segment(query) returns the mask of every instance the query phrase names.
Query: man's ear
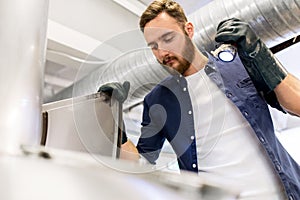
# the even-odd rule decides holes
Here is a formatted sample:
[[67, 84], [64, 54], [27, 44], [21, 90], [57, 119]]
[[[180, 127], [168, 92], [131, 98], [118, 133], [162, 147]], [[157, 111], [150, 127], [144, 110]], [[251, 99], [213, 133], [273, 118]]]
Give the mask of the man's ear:
[[185, 25], [185, 30], [190, 39], [192, 39], [192, 38], [194, 34], [194, 27], [192, 23], [191, 22], [187, 22]]

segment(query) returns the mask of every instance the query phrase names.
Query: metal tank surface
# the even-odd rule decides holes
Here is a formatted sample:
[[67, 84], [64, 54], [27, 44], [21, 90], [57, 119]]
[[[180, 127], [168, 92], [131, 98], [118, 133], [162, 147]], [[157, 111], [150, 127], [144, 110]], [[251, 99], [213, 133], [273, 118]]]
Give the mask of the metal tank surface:
[[108, 98], [105, 94], [98, 93], [93, 94], [80, 97], [67, 99], [42, 105], [43, 117], [43, 130], [41, 144], [48, 147], [83, 152], [88, 152], [94, 154], [98, 154], [115, 158], [118, 157], [119, 151], [117, 142], [119, 134], [122, 128], [119, 125], [119, 121], [122, 121], [120, 111], [120, 106], [119, 102], [112, 98]]
[[[116, 200], [123, 199], [138, 200], [142, 199], [147, 200], [163, 200], [167, 199], [178, 200], [210, 200], [214, 199], [223, 200], [233, 200], [238, 197], [237, 193], [224, 188], [224, 181], [210, 177], [202, 177], [195, 174], [183, 173], [182, 175], [160, 171], [146, 172], [150, 169], [132, 163], [120, 160], [114, 160], [103, 157], [110, 167], [102, 164], [88, 154], [47, 148], [40, 148], [23, 146], [24, 155], [14, 156], [6, 156], [2, 155], [0, 158], [0, 174], [1, 178], [0, 199], [13, 200], [25, 199], [36, 200], [68, 199], [77, 200], [95, 200], [101, 199]], [[126, 171], [128, 169], [135, 171]]]
[[[161, 199], [208, 200], [212, 199], [227, 200], [237, 199], [238, 192], [228, 188], [228, 182], [210, 174], [203, 174], [199, 175], [189, 172], [175, 173], [168, 170], [166, 166], [164, 167], [131, 161], [120, 160], [117, 154], [118, 150], [116, 139], [118, 135], [120, 116], [120, 104], [112, 98], [108, 100], [101, 92], [94, 94], [63, 100], [43, 105], [43, 114], [47, 113], [47, 126], [43, 126], [44, 147], [38, 146], [22, 146], [24, 155], [16, 157], [2, 157], [3, 165], [17, 165], [11, 169], [7, 168], [11, 182], [16, 177], [19, 185], [24, 187], [26, 180], [30, 180], [30, 187], [25, 190], [18, 191], [17, 195], [10, 199], [17, 199], [26, 191], [25, 197], [29, 196], [31, 200], [39, 199], [43, 195], [43, 199], [99, 199]], [[18, 171], [18, 166], [23, 166]]]
[[1, 82], [0, 87], [0, 91], [1, 95], [0, 102], [1, 111], [0, 116], [0, 152], [14, 154], [18, 152], [20, 144], [39, 144], [41, 128], [41, 107], [43, 100], [42, 96], [43, 77], [45, 58], [47, 20], [48, 6], [48, 0], [8, 0], [10, 1], [0, 0], [0, 27], [1, 31], [0, 38], [0, 78]]

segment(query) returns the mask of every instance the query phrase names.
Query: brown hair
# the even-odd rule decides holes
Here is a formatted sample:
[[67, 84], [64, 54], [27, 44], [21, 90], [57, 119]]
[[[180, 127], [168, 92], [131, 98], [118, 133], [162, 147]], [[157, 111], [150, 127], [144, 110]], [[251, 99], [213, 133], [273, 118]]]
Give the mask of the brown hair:
[[177, 2], [170, 0], [156, 0], [152, 2], [143, 13], [140, 19], [140, 23], [139, 23], [141, 31], [144, 32], [144, 28], [146, 24], [158, 16], [160, 13], [165, 12], [172, 17], [176, 19], [179, 24], [183, 27], [184, 25], [187, 21], [187, 19], [183, 9], [182, 8]]

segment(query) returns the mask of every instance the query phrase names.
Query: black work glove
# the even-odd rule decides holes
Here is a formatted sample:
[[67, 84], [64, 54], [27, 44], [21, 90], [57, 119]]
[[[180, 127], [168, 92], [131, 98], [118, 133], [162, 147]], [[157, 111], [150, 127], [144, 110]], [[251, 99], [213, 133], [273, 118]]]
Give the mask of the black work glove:
[[[130, 82], [126, 81], [123, 84], [116, 82], [107, 83], [101, 86], [100, 87], [97, 92], [102, 92], [106, 94], [107, 96], [112, 97], [113, 97], [121, 103], [125, 103], [123, 102], [127, 99], [129, 90], [130, 88]], [[128, 139], [127, 136], [125, 129], [125, 125], [123, 121], [122, 136], [121, 144], [122, 144], [126, 143]]]
[[287, 76], [287, 72], [275, 57], [271, 51], [267, 47], [254, 32], [250, 27], [248, 23], [238, 20], [240, 19], [233, 18], [222, 21], [218, 26], [217, 29], [217, 34], [215, 40], [220, 43], [233, 44], [237, 46], [238, 53], [242, 62], [254, 84], [259, 93], [267, 94], [274, 90], [275, 87]]
[[130, 83], [127, 81], [126, 81], [122, 84], [118, 82], [115, 82], [107, 83], [101, 86], [98, 90], [98, 92], [102, 92], [109, 96], [110, 97], [112, 97], [119, 101], [121, 103], [125, 103], [123, 102], [127, 99], [129, 90], [130, 88]]

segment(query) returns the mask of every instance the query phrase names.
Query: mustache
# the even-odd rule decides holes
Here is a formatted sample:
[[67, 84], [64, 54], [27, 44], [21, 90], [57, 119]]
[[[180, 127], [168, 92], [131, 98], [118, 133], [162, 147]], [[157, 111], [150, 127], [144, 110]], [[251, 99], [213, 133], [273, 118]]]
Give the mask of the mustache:
[[166, 65], [170, 60], [173, 60], [178, 59], [174, 56], [165, 56], [162, 61], [162, 64]]

